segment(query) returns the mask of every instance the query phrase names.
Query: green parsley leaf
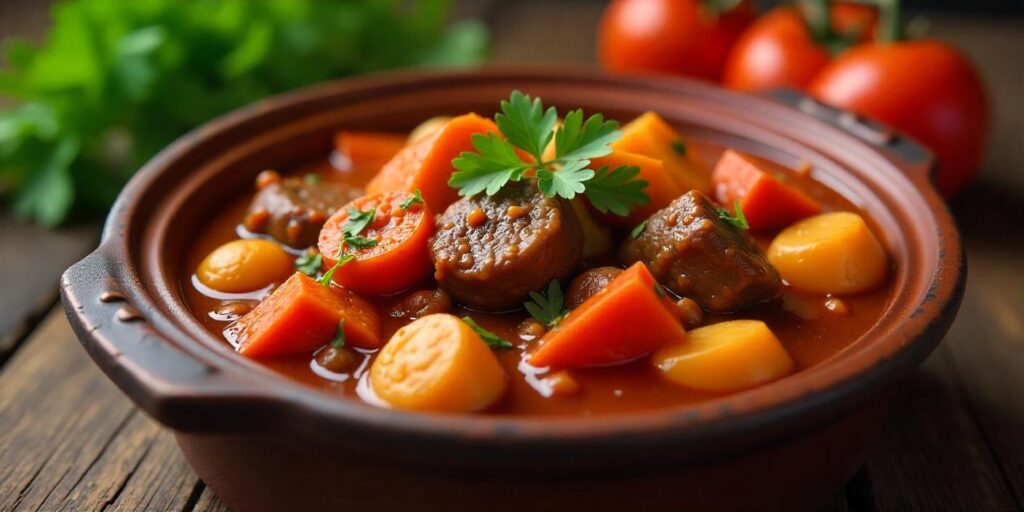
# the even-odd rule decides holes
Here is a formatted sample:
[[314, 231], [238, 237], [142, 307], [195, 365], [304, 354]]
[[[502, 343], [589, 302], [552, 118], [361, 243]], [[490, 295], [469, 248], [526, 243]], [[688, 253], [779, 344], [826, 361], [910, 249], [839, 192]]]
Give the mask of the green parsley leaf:
[[608, 166], [603, 166], [586, 184], [585, 194], [591, 204], [602, 213], [611, 212], [620, 216], [626, 216], [634, 206], [646, 204], [651, 200], [643, 190], [649, 185], [646, 180], [634, 179], [639, 174], [640, 168], [633, 166], [621, 166], [609, 171]]
[[345, 320], [341, 319], [338, 324], [336, 333], [333, 339], [329, 342], [329, 346], [333, 348], [340, 349], [346, 347], [346, 338], [344, 330], [344, 321]]
[[524, 306], [532, 317], [548, 327], [552, 327], [558, 324], [565, 316], [569, 312], [564, 309], [564, 298], [560, 283], [556, 280], [552, 280], [548, 286], [546, 292], [530, 292], [529, 295], [532, 300], [524, 303]]
[[578, 194], [584, 192], [586, 188], [584, 183], [594, 177], [595, 172], [587, 168], [590, 160], [579, 160], [571, 163], [556, 171], [544, 169], [538, 170], [537, 175], [539, 189], [548, 197], [559, 196], [571, 200]]
[[347, 212], [348, 218], [342, 230], [344, 235], [353, 237], [360, 234], [370, 223], [374, 219], [376, 212], [376, 206], [367, 210], [361, 211], [351, 207]]
[[738, 229], [745, 230], [749, 230], [749, 225], [741, 208], [739, 200], [735, 200], [733, 206], [735, 215], [731, 215], [726, 209], [718, 209], [718, 217]]
[[565, 161], [580, 159], [590, 159], [607, 155], [612, 152], [610, 144], [622, 137], [622, 132], [618, 130], [618, 123], [614, 121], [604, 121], [602, 114], [595, 114], [589, 117], [584, 124], [582, 110], [578, 109], [566, 115], [562, 127], [557, 130], [555, 138], [556, 160]]
[[658, 283], [654, 283], [653, 288], [654, 291], [656, 295], [660, 298], [664, 298], [667, 296], [666, 295], [663, 289]]
[[553, 129], [557, 119], [557, 113], [554, 107], [550, 107], [545, 111], [540, 98], [532, 98], [517, 90], [511, 93], [509, 100], [501, 102], [501, 112], [494, 117], [499, 129], [511, 144], [522, 149], [535, 158], [537, 162], [541, 162], [543, 153], [553, 136]]
[[459, 196], [471, 196], [484, 192], [488, 195], [496, 194], [508, 181], [519, 181], [530, 165], [520, 160], [512, 144], [493, 133], [472, 135], [472, 143], [479, 153], [464, 152], [452, 161], [452, 166], [457, 170], [450, 178], [448, 184], [459, 189]]
[[643, 234], [646, 229], [648, 222], [649, 221], [645, 220], [632, 229], [631, 234], [632, 238], [639, 238]]
[[687, 152], [687, 147], [681, 139], [677, 139], [671, 142], [671, 146], [673, 150], [677, 155], [681, 156], [685, 156]]
[[483, 340], [489, 347], [494, 348], [508, 349], [513, 347], [512, 343], [500, 337], [476, 323], [470, 316], [465, 316], [461, 319], [474, 330]]
[[330, 286], [332, 282], [333, 276], [336, 270], [353, 260], [356, 256], [349, 254], [342, 254], [338, 261], [328, 270], [323, 275], [318, 281], [319, 284], [326, 286]]
[[304, 181], [308, 184], [315, 185], [320, 183], [322, 178], [319, 174], [313, 173], [308, 173], [304, 175]]
[[356, 250], [360, 250], [374, 247], [378, 244], [376, 240], [360, 236], [352, 236], [348, 235], [344, 237], [345, 245]]
[[400, 209], [407, 210], [414, 205], [419, 204], [425, 203], [422, 197], [421, 191], [418, 187], [414, 192], [413, 197], [407, 199], [400, 204]]
[[319, 272], [322, 267], [323, 262], [322, 255], [318, 253], [314, 254], [311, 254], [307, 252], [299, 256], [295, 261], [295, 266], [297, 270], [311, 277], [315, 276]]

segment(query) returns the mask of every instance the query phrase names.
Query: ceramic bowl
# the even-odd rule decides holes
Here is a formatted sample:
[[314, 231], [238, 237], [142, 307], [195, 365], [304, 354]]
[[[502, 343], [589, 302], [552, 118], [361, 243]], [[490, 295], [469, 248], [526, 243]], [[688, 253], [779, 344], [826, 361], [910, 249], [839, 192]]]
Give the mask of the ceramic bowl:
[[[612, 77], [589, 71], [484, 70], [457, 72], [405, 72], [341, 80], [260, 101], [199, 127], [158, 154], [127, 185], [110, 214], [99, 248], [62, 275], [62, 295], [69, 319], [89, 354], [116, 384], [147, 413], [174, 432], [189, 463], [222, 500], [236, 510], [524, 510], [717, 510], [813, 510], [837, 493], [863, 462], [867, 446], [882, 424], [888, 395], [939, 343], [957, 312], [966, 277], [959, 235], [945, 206], [930, 184], [931, 156], [911, 140], [857, 116], [832, 109], [790, 91], [756, 98], [685, 80]], [[180, 282], [185, 250], [200, 225], [226, 201], [249, 189], [256, 173], [265, 168], [284, 168], [329, 152], [332, 133], [340, 129], [408, 130], [430, 116], [473, 111], [487, 115], [515, 88], [540, 97], [561, 109], [579, 107], [617, 119], [629, 119], [649, 109], [658, 112], [688, 136], [748, 151], [791, 167], [809, 161], [816, 177], [870, 213], [895, 264], [891, 297], [876, 324], [846, 349], [822, 363], [764, 387], [685, 407], [594, 418], [534, 418], [424, 414], [385, 410], [304, 387], [241, 357], [201, 326], [185, 307]]]

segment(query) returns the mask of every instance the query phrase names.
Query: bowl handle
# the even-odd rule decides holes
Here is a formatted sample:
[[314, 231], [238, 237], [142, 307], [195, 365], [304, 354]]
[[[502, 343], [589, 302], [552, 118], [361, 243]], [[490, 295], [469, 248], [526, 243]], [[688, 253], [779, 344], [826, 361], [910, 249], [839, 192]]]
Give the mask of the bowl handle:
[[935, 161], [932, 153], [921, 144], [885, 125], [858, 114], [833, 107], [793, 89], [775, 89], [764, 94], [770, 99], [788, 106], [845, 131], [874, 147], [907, 174], [916, 178], [924, 178], [934, 184]]
[[[70, 324], [87, 352], [108, 376], [145, 411], [162, 423], [176, 429], [206, 431], [227, 429], [238, 430], [237, 423], [219, 425], [216, 419], [267, 414], [265, 389], [262, 397], [256, 393], [258, 387], [240, 375], [230, 375], [192, 355], [159, 331], [178, 329], [172, 325], [153, 326], [142, 311], [135, 304], [133, 289], [140, 285], [126, 280], [124, 271], [102, 244], [98, 249], [66, 270], [62, 276], [60, 286], [62, 299]], [[252, 407], [261, 402], [264, 407]]]

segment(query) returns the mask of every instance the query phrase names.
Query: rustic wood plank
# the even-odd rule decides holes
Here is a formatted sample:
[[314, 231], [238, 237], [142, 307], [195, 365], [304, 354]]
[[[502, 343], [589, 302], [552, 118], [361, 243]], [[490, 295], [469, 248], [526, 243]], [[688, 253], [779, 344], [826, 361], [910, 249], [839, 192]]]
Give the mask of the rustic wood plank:
[[192, 512], [231, 512], [231, 510], [219, 500], [210, 488], [206, 488], [203, 493]]
[[949, 348], [942, 346], [928, 359], [893, 405], [889, 426], [869, 458], [867, 469], [874, 498], [873, 509], [880, 511], [912, 511], [1015, 510], [1014, 500], [1005, 485], [997, 464], [989, 450], [983, 434], [971, 414], [953, 368]]
[[92, 363], [78, 344], [61, 310], [54, 309], [41, 326], [11, 360], [10, 364], [0, 376], [0, 477], [0, 510], [175, 510], [184, 507], [198, 481], [178, 452], [172, 437], [137, 409]]

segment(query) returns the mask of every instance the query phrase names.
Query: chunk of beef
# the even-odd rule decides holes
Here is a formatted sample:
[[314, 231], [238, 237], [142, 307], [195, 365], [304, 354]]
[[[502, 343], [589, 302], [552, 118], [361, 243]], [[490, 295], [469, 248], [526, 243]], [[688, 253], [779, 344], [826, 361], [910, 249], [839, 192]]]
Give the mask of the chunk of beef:
[[355, 187], [336, 182], [324, 181], [310, 181], [300, 177], [290, 177], [284, 178], [264, 172], [257, 181], [259, 190], [249, 207], [243, 224], [251, 232], [268, 234], [280, 242], [294, 248], [305, 248], [316, 244], [321, 229], [325, 221], [339, 208], [361, 195], [362, 191]]
[[570, 204], [562, 198], [546, 198], [532, 182], [511, 183], [493, 196], [480, 195], [460, 199], [448, 207], [437, 223], [438, 230], [431, 242], [431, 256], [435, 266], [435, 276], [441, 287], [459, 302], [469, 307], [491, 311], [500, 311], [520, 308], [530, 291], [544, 289], [553, 278], [563, 280], [580, 264], [583, 240], [582, 230]]
[[756, 303], [773, 299], [779, 294], [781, 283], [779, 275], [746, 232], [735, 227], [719, 216], [718, 210], [711, 200], [699, 192], [691, 191], [675, 200], [670, 205], [654, 214], [648, 221], [645, 230], [636, 238], [630, 237], [623, 246], [621, 254], [626, 262], [643, 261], [649, 266], [653, 275], [665, 286], [680, 296], [692, 298], [705, 309], [716, 312], [730, 312], [746, 308]]
[[605, 289], [611, 281], [615, 279], [622, 272], [621, 268], [607, 266], [593, 268], [583, 272], [574, 279], [568, 288], [566, 295], [566, 307], [570, 309], [575, 309], [592, 296]]

